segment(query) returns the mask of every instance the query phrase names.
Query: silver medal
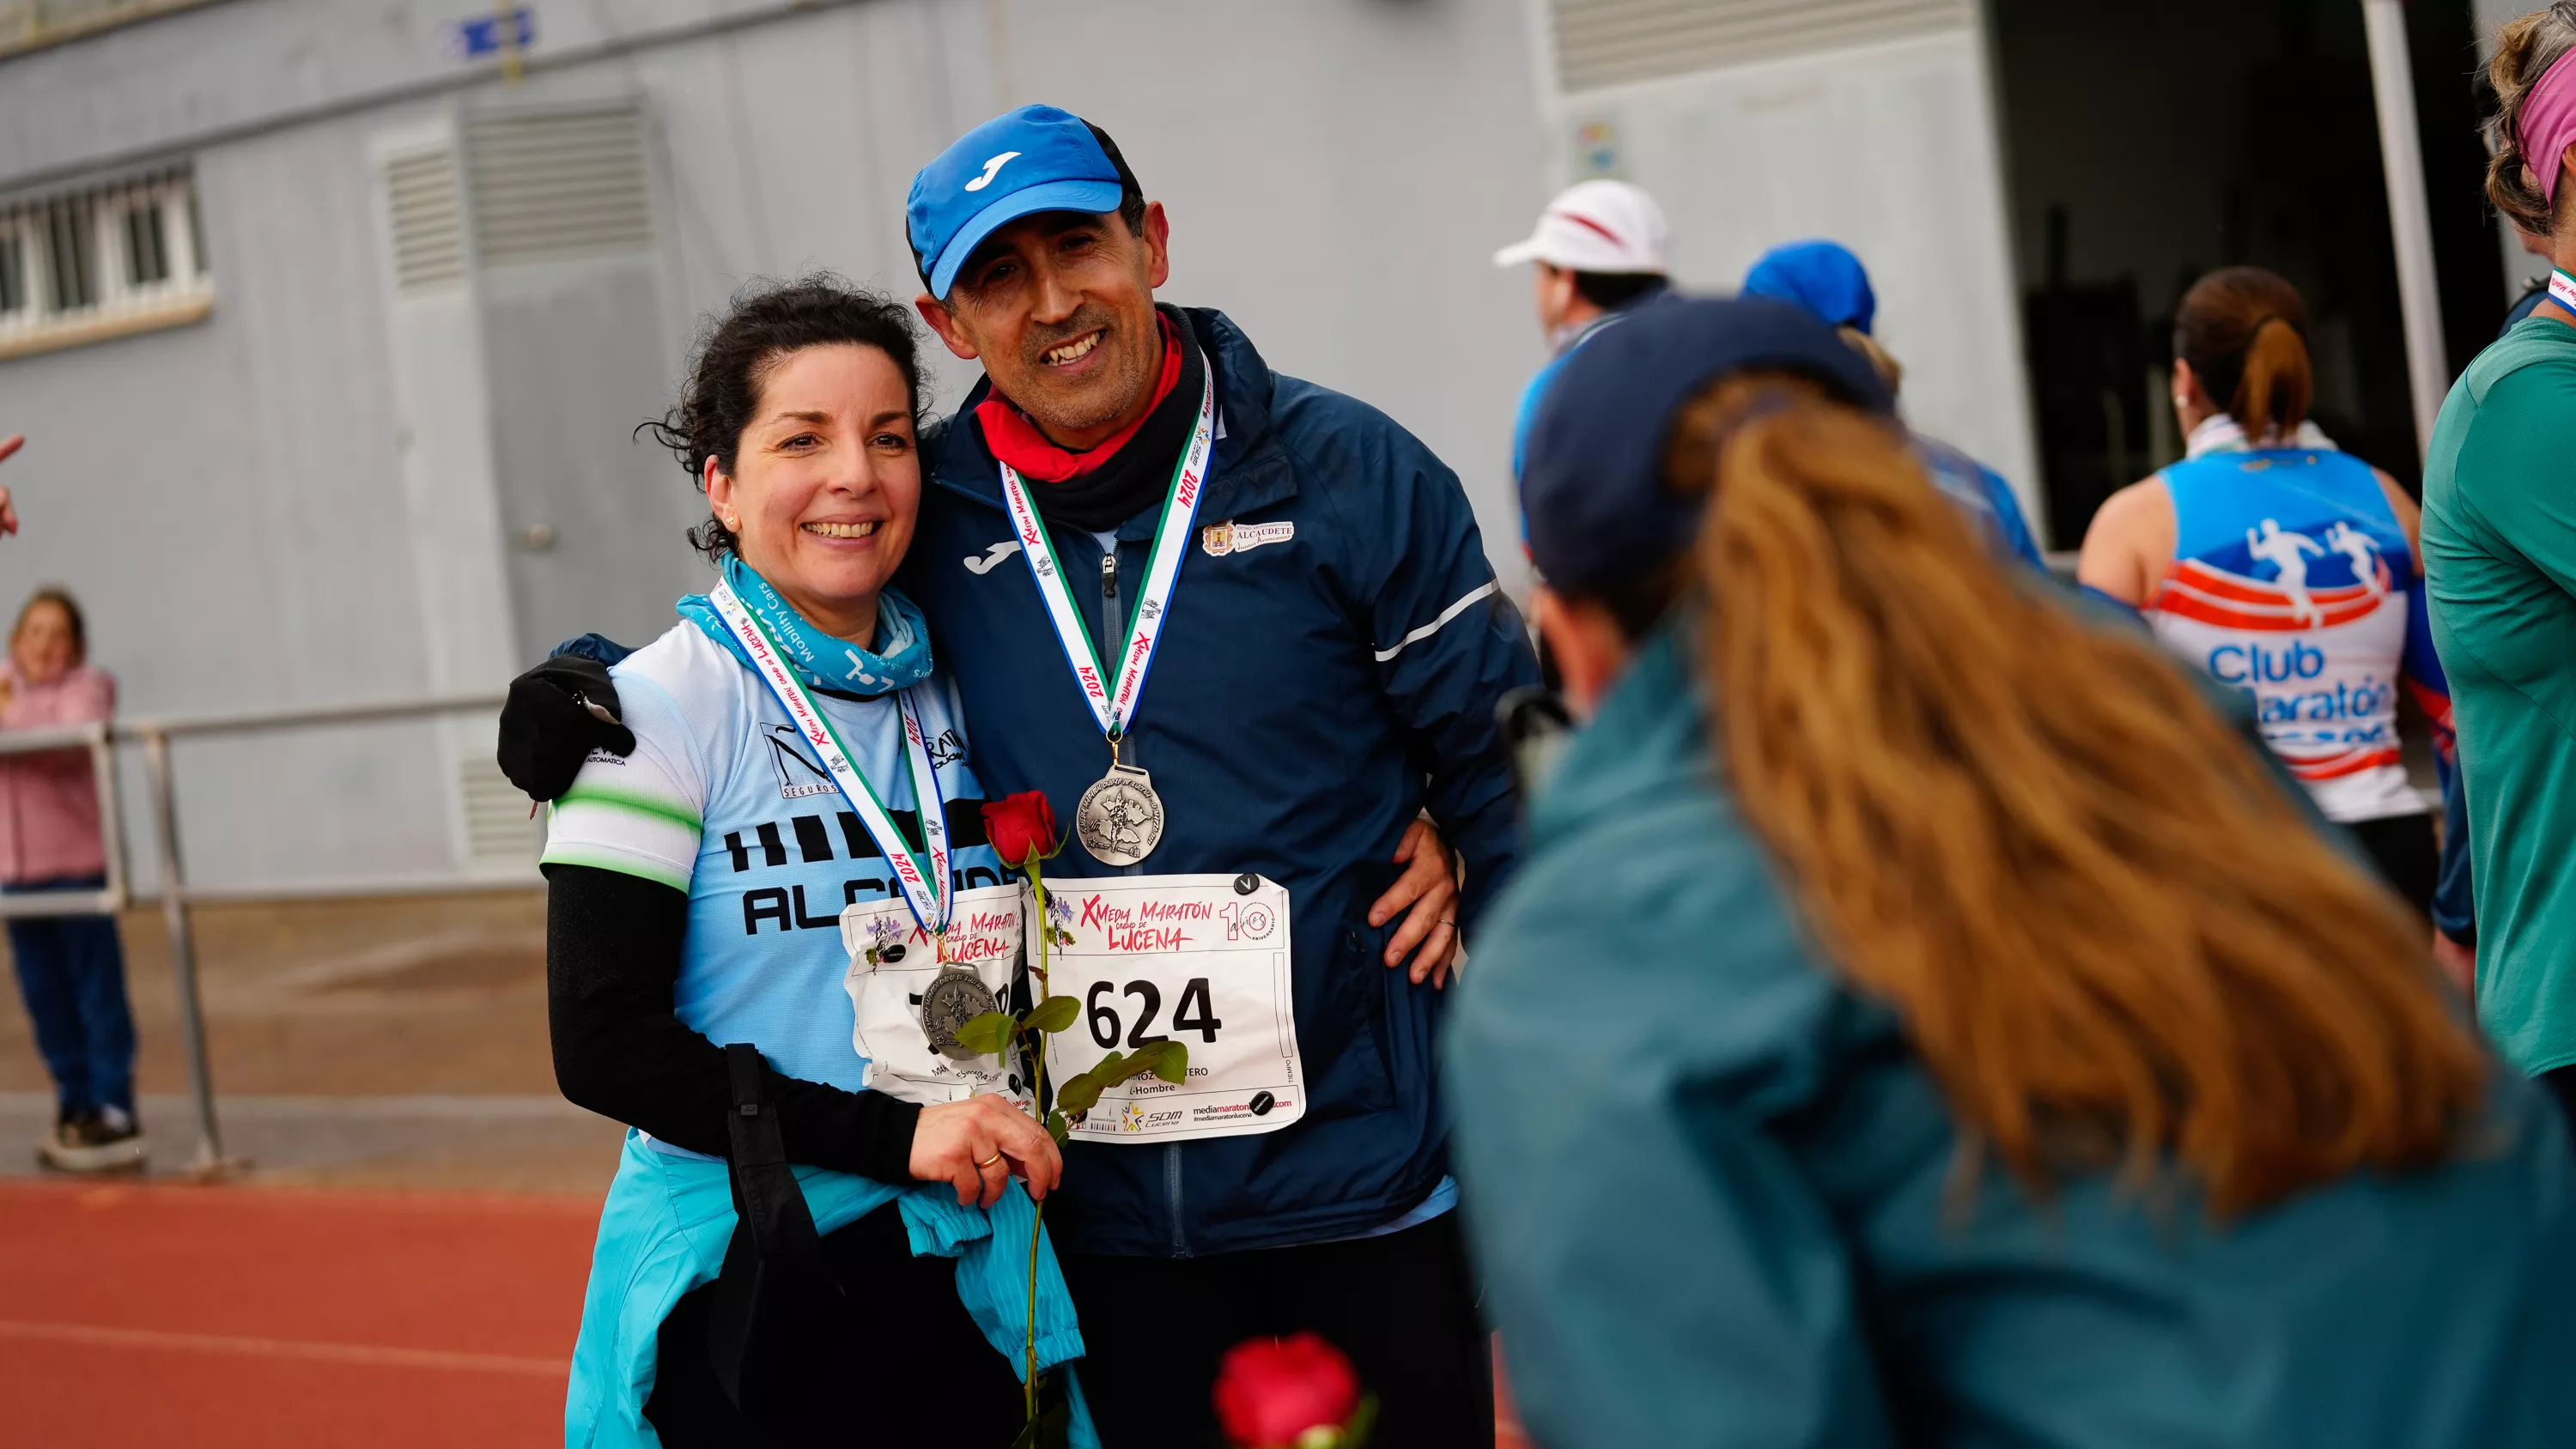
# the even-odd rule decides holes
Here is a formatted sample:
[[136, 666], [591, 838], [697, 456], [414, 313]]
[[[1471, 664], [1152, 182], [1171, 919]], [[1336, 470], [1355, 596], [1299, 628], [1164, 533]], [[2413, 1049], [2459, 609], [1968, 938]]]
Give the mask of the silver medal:
[[960, 1061], [974, 1060], [983, 1054], [968, 1049], [957, 1040], [956, 1031], [975, 1017], [1000, 1009], [995, 994], [971, 971], [948, 964], [920, 995], [923, 1028], [931, 1045], [946, 1057]]
[[1076, 812], [1076, 832], [1087, 851], [1104, 864], [1122, 867], [1140, 862], [1157, 848], [1164, 828], [1164, 809], [1146, 770], [1130, 765], [1114, 762], [1109, 773], [1086, 790]]

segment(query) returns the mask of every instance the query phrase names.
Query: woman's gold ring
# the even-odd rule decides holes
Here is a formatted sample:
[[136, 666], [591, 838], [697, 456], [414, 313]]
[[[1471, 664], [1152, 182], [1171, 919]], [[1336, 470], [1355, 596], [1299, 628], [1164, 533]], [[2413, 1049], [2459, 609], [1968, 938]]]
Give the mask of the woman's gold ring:
[[997, 1151], [992, 1157], [976, 1163], [979, 1170], [988, 1167], [1001, 1160], [1004, 1154]]

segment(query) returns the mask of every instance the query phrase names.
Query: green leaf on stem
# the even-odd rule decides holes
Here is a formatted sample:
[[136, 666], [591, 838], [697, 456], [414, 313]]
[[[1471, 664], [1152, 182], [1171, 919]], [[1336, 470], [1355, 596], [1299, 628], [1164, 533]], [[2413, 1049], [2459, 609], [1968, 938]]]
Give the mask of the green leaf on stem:
[[1363, 1449], [1370, 1438], [1379, 1409], [1379, 1400], [1375, 1394], [1367, 1394], [1353, 1413], [1337, 1443], [1339, 1449]]
[[1036, 1449], [1042, 1421], [1037, 1419], [1031, 1419], [1011, 1443], [1010, 1449]]
[[1063, 1114], [1077, 1114], [1086, 1112], [1096, 1105], [1104, 1089], [1103, 1083], [1091, 1072], [1085, 1072], [1057, 1084], [1055, 1101]]
[[1137, 1059], [1148, 1059], [1148, 1070], [1162, 1081], [1176, 1085], [1186, 1083], [1188, 1051], [1185, 1044], [1176, 1041], [1166, 1040], [1143, 1049], [1137, 1055]]
[[1019, 1024], [1016, 1018], [1007, 1013], [997, 1011], [979, 1014], [956, 1029], [955, 1036], [960, 1045], [973, 1052], [984, 1055], [998, 1054], [1015, 1033]]
[[[1049, 1113], [1045, 1126], [1050, 1135], [1057, 1144], [1062, 1145], [1069, 1139], [1069, 1125], [1064, 1111], [1058, 1110]], [[1059, 1093], [1059, 1103], [1063, 1099]]]
[[1075, 997], [1065, 995], [1047, 997], [1029, 1012], [1025, 1019], [1025, 1025], [1031, 1029], [1048, 1033], [1062, 1032], [1073, 1024], [1079, 1012], [1079, 1005]]
[[1169, 1040], [1148, 1044], [1127, 1057], [1113, 1052], [1093, 1068], [1093, 1073], [1103, 1078], [1105, 1085], [1115, 1085], [1150, 1072], [1176, 1084], [1186, 1079], [1186, 1046]]

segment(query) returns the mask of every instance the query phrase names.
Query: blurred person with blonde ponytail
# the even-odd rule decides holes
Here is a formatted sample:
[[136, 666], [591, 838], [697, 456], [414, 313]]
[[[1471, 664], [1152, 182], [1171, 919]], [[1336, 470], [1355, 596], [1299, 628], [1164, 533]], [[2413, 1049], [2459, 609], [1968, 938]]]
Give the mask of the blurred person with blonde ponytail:
[[2576, 1167], [2542, 1095], [2491, 1060], [2432, 967], [2419, 924], [2321, 831], [2302, 792], [2212, 706], [2235, 703], [2140, 636], [2028, 572], [1989, 567], [1976, 529], [1928, 480], [1867, 363], [1814, 317], [1779, 303], [1681, 302], [1638, 317], [1577, 354], [1541, 410], [1523, 488], [1545, 630], [1582, 723], [1531, 796], [1527, 852], [1464, 981], [1445, 1056], [1468, 1221], [1525, 1423], [1551, 1449], [1657, 1446], [2137, 1446], [2540, 1449], [2576, 1441]]
[[2173, 402], [2187, 457], [2107, 499], [2088, 528], [2076, 575], [2082, 585], [2138, 611], [2175, 656], [2253, 699], [2264, 738], [2326, 816], [2351, 831], [2389, 887], [2417, 911], [2429, 913], [2440, 867], [2431, 816], [2402, 759], [2397, 711], [2402, 686], [2432, 722], [2438, 768], [2447, 789], [2453, 757], [2451, 700], [2423, 602], [2416, 505], [2392, 477], [2336, 449], [2306, 416], [2314, 386], [2301, 295], [2282, 277], [2261, 268], [2240, 265], [2209, 273], [2186, 291], [2175, 312]]
[[2562, 3], [2504, 25], [2488, 72], [2498, 102], [2486, 132], [2492, 158], [2486, 191], [2504, 223], [2545, 242], [2553, 267], [2545, 298], [2472, 361], [2444, 402], [2426, 455], [2423, 539], [2434, 640], [2453, 685], [2467, 812], [2476, 924], [2475, 991], [2480, 1021], [2510, 1061], [2548, 1086], [2576, 1118], [2576, 449], [2576, 200], [2568, 176], [2576, 148], [2576, 5]]

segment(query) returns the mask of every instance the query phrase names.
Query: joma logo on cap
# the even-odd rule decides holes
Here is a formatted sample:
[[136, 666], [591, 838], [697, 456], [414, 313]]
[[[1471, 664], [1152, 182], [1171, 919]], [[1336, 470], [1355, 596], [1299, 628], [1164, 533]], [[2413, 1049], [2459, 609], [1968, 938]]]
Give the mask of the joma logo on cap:
[[1015, 150], [1001, 153], [987, 160], [980, 176], [965, 183], [963, 190], [970, 192], [978, 192], [986, 188], [1005, 164], [1022, 153]]

